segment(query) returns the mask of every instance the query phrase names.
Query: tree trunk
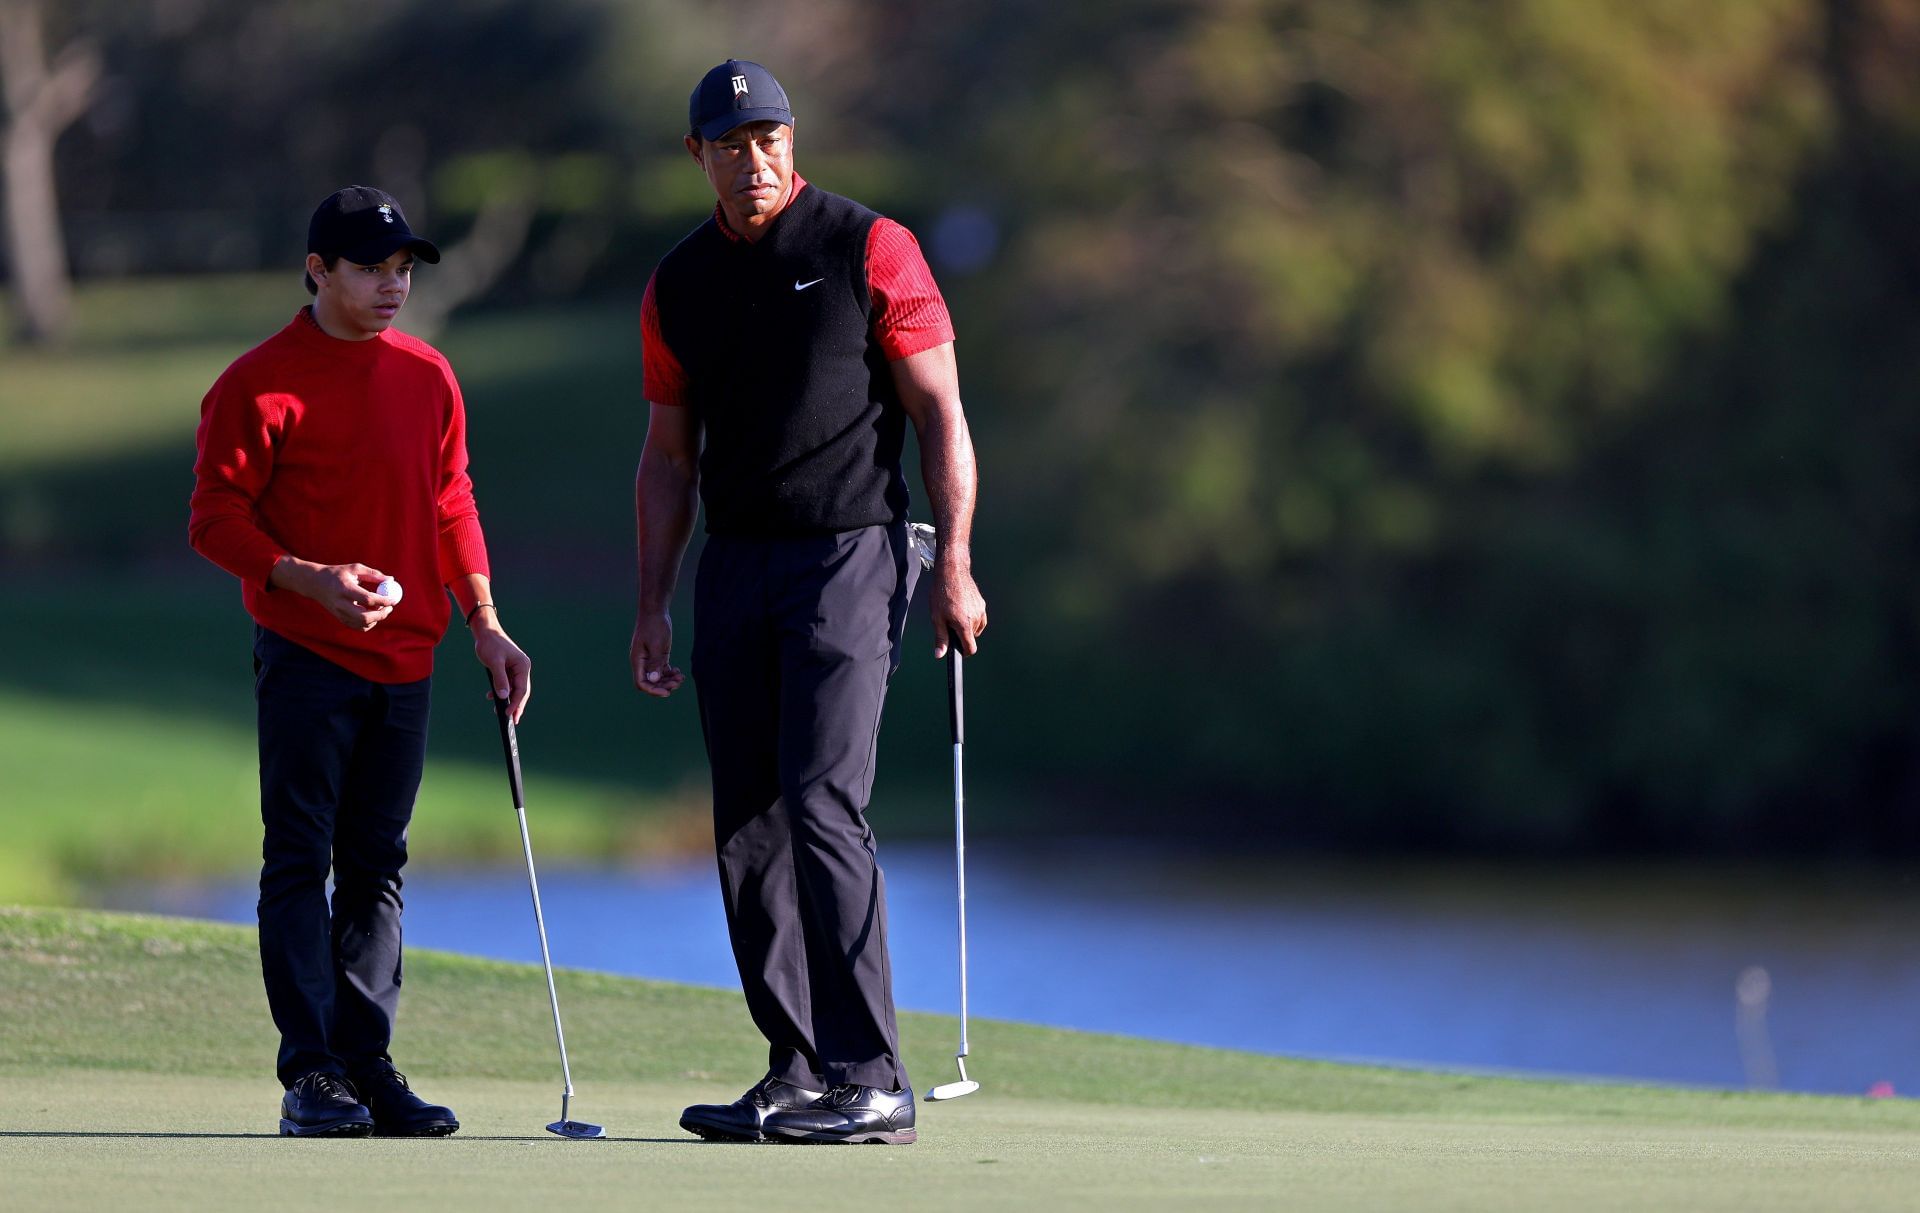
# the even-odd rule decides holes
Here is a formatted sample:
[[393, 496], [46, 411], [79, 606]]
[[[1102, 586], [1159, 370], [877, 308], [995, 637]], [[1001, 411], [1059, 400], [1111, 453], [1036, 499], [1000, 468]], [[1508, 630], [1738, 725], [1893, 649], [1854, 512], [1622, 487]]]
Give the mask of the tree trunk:
[[16, 326], [26, 342], [43, 345], [63, 335], [69, 318], [70, 273], [60, 220], [53, 153], [58, 136], [88, 109], [100, 74], [100, 62], [91, 44], [79, 40], [67, 47], [51, 66], [46, 60], [40, 0], [0, 0], [0, 87], [4, 92], [7, 114], [0, 156], [0, 172], [4, 172], [4, 224], [10, 289], [14, 299]]
[[457, 244], [443, 249], [444, 269], [437, 266], [419, 296], [409, 298], [401, 327], [407, 332], [428, 341], [437, 338], [455, 309], [489, 291], [526, 245], [536, 210], [531, 187], [524, 185], [493, 195], [484, 202], [468, 234]]

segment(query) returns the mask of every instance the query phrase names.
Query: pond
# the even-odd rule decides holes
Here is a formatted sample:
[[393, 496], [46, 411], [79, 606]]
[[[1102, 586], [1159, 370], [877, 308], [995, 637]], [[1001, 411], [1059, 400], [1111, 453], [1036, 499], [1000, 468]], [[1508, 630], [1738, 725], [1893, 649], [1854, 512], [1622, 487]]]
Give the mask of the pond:
[[[1202, 861], [1092, 846], [986, 843], [969, 847], [969, 929], [974, 1015], [1291, 1055], [1726, 1086], [1860, 1093], [1879, 1083], [1920, 1092], [1920, 885], [1905, 876], [1786, 876], [1766, 871], [1613, 870]], [[540, 878], [556, 964], [738, 989], [710, 862], [652, 867], [543, 870]], [[523, 871], [410, 871], [405, 925], [409, 944], [537, 963], [539, 957]], [[951, 1012], [957, 1004], [951, 850], [886, 847], [897, 1002], [904, 1008]], [[194, 887], [122, 888], [106, 899], [111, 905], [251, 923], [255, 893], [248, 877]]]

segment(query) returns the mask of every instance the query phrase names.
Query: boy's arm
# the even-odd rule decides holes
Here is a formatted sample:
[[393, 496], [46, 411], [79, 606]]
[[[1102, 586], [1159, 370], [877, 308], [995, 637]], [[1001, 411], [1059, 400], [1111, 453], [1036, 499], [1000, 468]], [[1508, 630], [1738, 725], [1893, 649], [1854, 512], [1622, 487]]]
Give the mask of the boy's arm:
[[441, 447], [441, 487], [438, 499], [438, 559], [443, 582], [452, 594], [473, 637], [476, 659], [490, 672], [494, 697], [509, 700], [513, 719], [518, 723], [531, 696], [531, 660], [502, 627], [490, 579], [490, 565], [468, 468], [464, 403], [456, 380], [448, 370], [446, 378], [450, 401]]
[[464, 401], [456, 380], [449, 369], [444, 375], [450, 398], [441, 439], [440, 464], [440, 488], [437, 500], [439, 565], [442, 582], [453, 592], [464, 614], [470, 612], [478, 599], [470, 601], [461, 600], [463, 578], [477, 574], [484, 580], [490, 575], [490, 564], [468, 468]]
[[254, 506], [273, 474], [274, 443], [283, 426], [284, 411], [279, 397], [236, 389], [225, 375], [204, 397], [196, 440], [195, 485], [190, 501], [189, 542], [196, 552], [249, 585], [267, 587], [277, 562], [289, 553], [254, 523]]
[[195, 486], [190, 503], [189, 544], [206, 559], [251, 585], [288, 590], [317, 601], [345, 627], [367, 632], [391, 614], [394, 604], [373, 592], [387, 574], [362, 564], [321, 565], [296, 557], [259, 527], [254, 519], [256, 503], [272, 477], [276, 444], [284, 431], [285, 399], [276, 393], [251, 393], [224, 376], [204, 397], [196, 443]]

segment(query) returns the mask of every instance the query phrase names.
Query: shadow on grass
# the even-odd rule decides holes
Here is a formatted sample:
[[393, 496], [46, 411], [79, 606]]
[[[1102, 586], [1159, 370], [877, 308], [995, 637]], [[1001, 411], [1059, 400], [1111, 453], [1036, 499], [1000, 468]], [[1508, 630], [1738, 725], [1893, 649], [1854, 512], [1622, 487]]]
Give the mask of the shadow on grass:
[[250, 1139], [278, 1140], [280, 1134], [263, 1132], [257, 1133], [183, 1132], [83, 1130], [49, 1131], [15, 1130], [0, 1130], [0, 1138], [63, 1138], [92, 1139], [96, 1138], [241, 1140]]
[[[87, 1130], [0, 1130], [0, 1138], [97, 1139], [282, 1140], [286, 1135], [270, 1132], [244, 1133]], [[421, 1142], [444, 1140], [502, 1142], [548, 1142], [561, 1140], [550, 1136], [531, 1135], [450, 1135], [446, 1137], [388, 1137], [376, 1139], [382, 1143]], [[610, 1136], [599, 1140], [640, 1144], [689, 1145], [715, 1144], [684, 1137], [663, 1138]], [[334, 1140], [377, 1140], [372, 1138], [343, 1138]], [[759, 1144], [755, 1143], [718, 1143], [723, 1144]]]

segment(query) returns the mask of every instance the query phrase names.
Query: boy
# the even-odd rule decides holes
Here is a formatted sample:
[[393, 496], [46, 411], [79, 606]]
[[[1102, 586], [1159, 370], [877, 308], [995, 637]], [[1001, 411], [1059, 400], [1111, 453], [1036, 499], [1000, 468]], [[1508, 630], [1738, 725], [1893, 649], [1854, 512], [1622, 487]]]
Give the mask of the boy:
[[[467, 465], [463, 400], [449, 364], [433, 347], [390, 328], [408, 294], [414, 263], [440, 261], [436, 246], [412, 233], [396, 200], [379, 190], [353, 185], [324, 200], [310, 220], [305, 285], [314, 298], [284, 329], [231, 364], [202, 402], [189, 535], [194, 550], [242, 580], [244, 605], [252, 617], [264, 842], [258, 914], [264, 980], [281, 1042], [277, 1070], [285, 1089], [280, 1124], [283, 1135], [442, 1136], [458, 1130], [454, 1112], [415, 1096], [388, 1054], [401, 981], [400, 894], [408, 825], [423, 766], [434, 646], [447, 626], [449, 589], [473, 632], [476, 656], [517, 720], [530, 695], [530, 661], [500, 626]], [[331, 909], [324, 893], [330, 867], [335, 881]]]

